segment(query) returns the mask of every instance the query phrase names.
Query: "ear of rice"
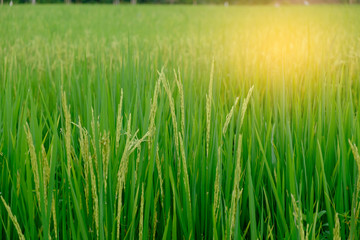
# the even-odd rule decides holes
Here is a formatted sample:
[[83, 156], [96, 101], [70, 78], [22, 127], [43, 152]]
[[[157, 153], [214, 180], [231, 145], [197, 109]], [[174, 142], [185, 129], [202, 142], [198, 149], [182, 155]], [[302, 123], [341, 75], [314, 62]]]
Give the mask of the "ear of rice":
[[40, 208], [40, 180], [38, 164], [35, 149], [33, 142], [33, 140], [28, 123], [26, 123], [24, 129], [25, 127], [25, 131], [29, 149], [30, 156], [30, 160], [33, 173], [34, 176], [35, 188], [36, 195], [38, 202]]
[[216, 169], [216, 173], [214, 187], [214, 201], [213, 210], [215, 218], [215, 221], [217, 221], [218, 210], [219, 208], [220, 189], [221, 184], [220, 186], [221, 181], [220, 177], [221, 171], [221, 147], [222, 146], [218, 147], [218, 157]]
[[93, 164], [93, 160], [90, 155], [89, 158], [89, 165], [91, 181], [91, 188], [93, 200], [93, 211], [96, 230], [97, 239], [98, 237], [99, 239], [99, 207], [98, 198], [97, 187], [96, 182], [97, 184], [96, 177], [94, 171]]
[[45, 209], [47, 209], [47, 187], [49, 182], [50, 176], [50, 168], [48, 163], [46, 151], [42, 143], [41, 148], [41, 149], [43, 164], [42, 163], [43, 171], [43, 181], [44, 193], [45, 205]]
[[300, 239], [303, 240], [305, 239], [305, 233], [303, 228], [302, 213], [296, 202], [296, 201], [293, 195], [291, 194], [292, 203], [293, 207], [293, 213], [298, 230], [299, 231]]
[[141, 145], [139, 145], [137, 149], [137, 156], [136, 161], [135, 174], [134, 172], [135, 176], [135, 182], [136, 184], [138, 172], [139, 166], [141, 155]]
[[358, 150], [358, 149], [354, 143], [353, 145], [349, 139], [349, 142], [352, 152], [354, 156], [354, 158], [358, 168], [358, 172], [357, 185], [357, 194], [360, 190], [360, 156]]
[[144, 213], [144, 184], [142, 184], [142, 189], [141, 200], [140, 211], [140, 215], [139, 232], [139, 240], [142, 240], [143, 238], [143, 224], [144, 218], [143, 220], [144, 216], [143, 217]]
[[115, 144], [116, 152], [117, 153], [119, 145], [121, 133], [122, 123], [123, 119], [122, 114], [123, 94], [123, 89], [121, 89], [120, 104], [119, 102], [118, 108], [118, 112], [116, 124], [116, 140]]
[[89, 213], [89, 191], [90, 185], [89, 185], [91, 180], [89, 178], [89, 160], [91, 155], [90, 153], [89, 146], [88, 135], [85, 129], [82, 128], [81, 123], [80, 116], [79, 119], [79, 128], [80, 134], [79, 141], [80, 149], [80, 153], [82, 157], [84, 166], [84, 179], [85, 177], [84, 184], [85, 184], [84, 189], [87, 213]]
[[241, 116], [239, 128], [241, 129], [244, 119], [248, 104], [250, 100], [254, 87], [253, 85], [249, 90], [249, 91], [246, 98], [245, 99], [242, 105], [241, 114]]
[[62, 106], [64, 114], [65, 120], [65, 142], [67, 161], [67, 172], [70, 177], [71, 161], [71, 115], [69, 109], [67, 105], [66, 95], [64, 91], [62, 93]]
[[185, 111], [184, 94], [183, 85], [181, 81], [180, 75], [180, 71], [178, 69], [178, 75], [174, 69], [174, 73], [175, 79], [178, 89], [180, 97], [181, 113], [181, 130], [182, 136], [185, 136]]
[[154, 202], [154, 210], [153, 231], [153, 240], [157, 239], [156, 238], [156, 234], [157, 222], [158, 222], [157, 217], [157, 205], [159, 198], [160, 194], [159, 190], [158, 190], [155, 197]]
[[213, 58], [211, 69], [209, 86], [208, 93], [206, 96], [206, 156], [208, 156], [209, 152], [210, 136], [211, 118], [211, 109], [213, 86], [214, 65], [214, 60]]
[[170, 86], [165, 76], [162, 79], [163, 85], [167, 94], [169, 102], [172, 119], [173, 126], [174, 130], [174, 137], [176, 150], [178, 163], [177, 170], [177, 185], [179, 185], [180, 181], [181, 166], [181, 162], [179, 154], [179, 142], [177, 132], [178, 134], [177, 118], [176, 118], [174, 101], [172, 96], [172, 92], [171, 91]]
[[227, 114], [225, 122], [223, 128], [222, 132], [224, 136], [226, 133], [231, 120], [234, 113], [234, 110], [237, 105], [239, 101], [239, 97], [237, 97], [229, 113]]
[[110, 153], [110, 140], [109, 133], [104, 132], [104, 133], [100, 141], [102, 154], [103, 166], [104, 185], [104, 189], [105, 195], [107, 191], [107, 187], [108, 169]]
[[155, 130], [155, 119], [157, 110], [159, 91], [160, 93], [160, 85], [164, 77], [163, 68], [160, 73], [160, 75], [156, 83], [152, 100], [151, 101], [151, 106], [149, 118], [149, 131], [153, 134]]
[[17, 182], [16, 189], [16, 194], [18, 198], [20, 191], [20, 183], [21, 179], [20, 178], [20, 173], [18, 169], [17, 173], [17, 177], [16, 184]]
[[122, 205], [122, 193], [123, 185], [121, 181], [118, 186], [118, 199], [117, 214], [116, 218], [117, 226], [117, 239], [120, 239], [120, 225]]
[[191, 210], [191, 200], [190, 193], [189, 178], [187, 168], [186, 158], [185, 153], [183, 140], [180, 131], [179, 133], [180, 145], [182, 161], [183, 165], [183, 169], [184, 173], [183, 175], [185, 186], [187, 193], [188, 200], [190, 208]]
[[2, 196], [0, 196], [1, 200], [2, 201], [4, 205], [6, 210], [7, 210], [9, 216], [14, 225], [17, 232], [20, 240], [25, 240], [25, 237], [22, 232], [19, 224], [15, 215], [14, 216], [9, 205], [8, 206], [5, 200]]
[[92, 137], [91, 142], [93, 150], [94, 153], [92, 158], [93, 160], [93, 164], [95, 168], [95, 171], [97, 175], [99, 174], [98, 165], [98, 160], [96, 152], [95, 137], [98, 129], [96, 127], [94, 112], [93, 108], [91, 108], [92, 114], [91, 126], [92, 132]]
[[[355, 144], [353, 144], [349, 139], [349, 143], [356, 163], [358, 168], [358, 174], [356, 186], [357, 184], [357, 186], [353, 196], [352, 213], [355, 217], [355, 219], [357, 219], [359, 218], [360, 208], [360, 202], [358, 201], [359, 197], [360, 189], [360, 156], [358, 150], [358, 149]], [[357, 224], [357, 222], [355, 222], [355, 227]]]
[[57, 230], [57, 221], [56, 216], [55, 201], [55, 196], [53, 193], [53, 197], [51, 209], [53, 218], [54, 229], [55, 239], [59, 238], [58, 237]]
[[159, 149], [157, 146], [156, 155], [156, 165], [158, 173], [158, 175], [160, 183], [161, 202], [161, 205], [163, 209], [164, 207], [164, 198], [163, 181], [162, 174], [161, 165], [159, 157]]
[[338, 216], [338, 213], [336, 213], [335, 216], [335, 226], [333, 230], [333, 240], [341, 240], [340, 231], [340, 224]]
[[235, 172], [234, 177], [234, 181], [230, 210], [230, 239], [233, 233], [233, 229], [235, 225], [235, 217], [237, 209], [238, 201], [242, 193], [242, 189], [240, 192], [239, 188], [239, 184], [241, 175], [241, 161], [242, 141], [242, 135], [239, 135], [238, 141], [237, 154]]

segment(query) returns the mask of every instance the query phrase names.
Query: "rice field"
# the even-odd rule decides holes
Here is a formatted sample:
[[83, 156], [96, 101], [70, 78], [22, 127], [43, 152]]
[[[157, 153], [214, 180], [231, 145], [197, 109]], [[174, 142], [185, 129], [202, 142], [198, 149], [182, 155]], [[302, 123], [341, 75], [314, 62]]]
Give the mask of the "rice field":
[[221, 6], [170, 6], [150, 5], [136, 6], [72, 5], [0, 6], [0, 239], [284, 239], [360, 239], [360, 156], [357, 148], [360, 144], [360, 8], [356, 6], [252, 6], [225, 7]]

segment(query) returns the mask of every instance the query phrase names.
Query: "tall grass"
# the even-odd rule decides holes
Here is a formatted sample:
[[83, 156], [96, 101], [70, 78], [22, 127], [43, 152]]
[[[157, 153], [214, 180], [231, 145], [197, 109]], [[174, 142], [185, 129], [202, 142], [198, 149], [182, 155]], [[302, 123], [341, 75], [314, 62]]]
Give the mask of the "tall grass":
[[16, 6], [0, 8], [0, 239], [45, 239], [247, 239], [359, 239], [359, 219], [360, 159], [358, 149], [360, 142], [359, 94], [360, 58], [360, 16], [358, 7], [338, 6], [286, 7], [248, 7], [120, 6]]

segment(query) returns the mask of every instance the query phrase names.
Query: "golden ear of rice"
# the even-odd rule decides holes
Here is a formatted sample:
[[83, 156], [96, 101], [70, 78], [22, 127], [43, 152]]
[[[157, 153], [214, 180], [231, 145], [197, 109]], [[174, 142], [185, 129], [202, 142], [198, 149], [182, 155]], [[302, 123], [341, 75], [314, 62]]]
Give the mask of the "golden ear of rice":
[[19, 224], [15, 215], [14, 216], [9, 205], [8, 206], [5, 200], [2, 196], [0, 196], [1, 200], [2, 201], [4, 205], [6, 210], [7, 210], [9, 216], [14, 225], [17, 232], [20, 240], [25, 240], [25, 237], [22, 232]]

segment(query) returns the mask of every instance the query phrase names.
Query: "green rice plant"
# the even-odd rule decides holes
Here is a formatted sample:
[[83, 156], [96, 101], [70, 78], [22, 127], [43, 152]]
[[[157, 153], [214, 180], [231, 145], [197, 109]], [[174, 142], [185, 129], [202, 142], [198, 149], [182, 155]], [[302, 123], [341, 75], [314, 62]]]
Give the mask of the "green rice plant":
[[359, 193], [360, 95], [360, 14], [357, 6], [249, 6], [138, 6], [42, 5], [36, 6], [17, 5], [0, 9], [0, 239], [298, 239], [359, 239]]

